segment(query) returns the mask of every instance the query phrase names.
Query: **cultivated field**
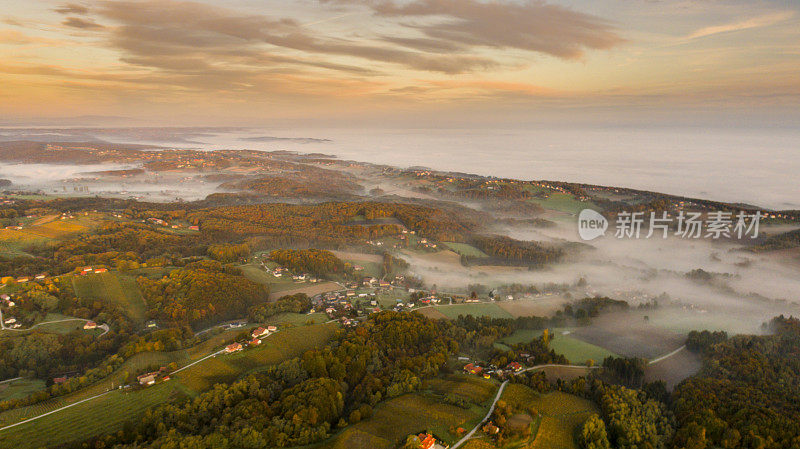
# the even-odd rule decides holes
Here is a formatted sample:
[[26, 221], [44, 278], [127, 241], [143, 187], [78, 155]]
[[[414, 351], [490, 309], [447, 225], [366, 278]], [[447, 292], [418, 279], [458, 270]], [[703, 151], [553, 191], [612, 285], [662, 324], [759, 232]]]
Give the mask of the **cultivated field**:
[[317, 283], [310, 283], [302, 284], [292, 283], [291, 285], [283, 284], [276, 286], [270, 286], [270, 299], [274, 300], [286, 295], [292, 295], [300, 293], [304, 293], [310, 297], [319, 294], [331, 291], [342, 290], [341, 286], [333, 282], [321, 282]]
[[103, 396], [31, 422], [25, 423], [10, 429], [0, 431], [0, 447], [23, 449], [45, 447], [78, 441], [97, 435], [118, 431], [126, 421], [133, 421], [143, 414], [147, 408], [185, 396], [176, 383], [166, 382], [139, 391], [135, 390], [131, 391], [116, 390]]
[[83, 276], [74, 276], [73, 285], [76, 295], [83, 299], [117, 303], [133, 319], [141, 321], [145, 318], [146, 305], [134, 277], [108, 272], [106, 273], [90, 274]]
[[510, 384], [506, 388], [501, 398], [518, 410], [524, 410], [532, 409], [539, 413], [541, 417], [535, 439], [528, 447], [539, 449], [577, 449], [575, 436], [579, 429], [589, 416], [600, 411], [592, 402], [572, 395], [560, 392], [554, 392], [546, 394], [539, 394], [524, 385], [516, 384]]
[[639, 314], [632, 312], [608, 313], [592, 319], [591, 323], [587, 326], [574, 329], [570, 336], [601, 347], [620, 355], [631, 357], [638, 357], [653, 359], [670, 352], [684, 344], [685, 335], [670, 331], [658, 326], [644, 322]]
[[512, 315], [494, 303], [470, 303], [468, 304], [460, 304], [436, 306], [430, 308], [434, 308], [448, 318], [454, 319], [461, 315], [486, 316], [494, 318], [513, 318]]
[[463, 243], [449, 242], [444, 242], [445, 245], [453, 251], [461, 255], [472, 257], [488, 257], [488, 255], [479, 249], [471, 245]]
[[569, 300], [560, 296], [546, 296], [546, 297], [527, 299], [519, 299], [511, 301], [506, 301], [498, 302], [497, 305], [515, 317], [530, 316], [537, 316], [546, 317], [553, 316], [559, 309], [560, 311]]
[[437, 394], [455, 394], [477, 404], [481, 404], [492, 398], [496, 394], [497, 386], [490, 381], [479, 377], [463, 374], [454, 374], [444, 378], [436, 378], [428, 380], [424, 383], [424, 388], [429, 390]]
[[700, 356], [685, 349], [672, 356], [648, 366], [645, 372], [645, 381], [649, 382], [657, 380], [662, 380], [666, 382], [668, 389], [671, 389], [683, 380], [697, 373], [702, 368], [702, 360]]
[[338, 328], [336, 322], [318, 325], [295, 327], [282, 330], [262, 340], [262, 345], [234, 354], [221, 354], [206, 360], [175, 375], [175, 379], [193, 391], [200, 392], [210, 389], [216, 383], [232, 382], [246, 373], [279, 363], [290, 358], [302, 355], [305, 351], [324, 345], [333, 335]]
[[16, 381], [0, 384], [0, 401], [24, 398], [25, 397], [34, 392], [45, 388], [45, 381], [38, 379], [21, 379]]
[[471, 428], [486, 412], [480, 406], [467, 409], [437, 402], [420, 394], [407, 394], [387, 401], [376, 406], [372, 417], [347, 428], [330, 440], [316, 447], [327, 449], [350, 449], [354, 448], [393, 449], [397, 447], [411, 434], [416, 434], [426, 431], [431, 431], [438, 437], [447, 439], [453, 442], [457, 437], [448, 433], [451, 426]]
[[560, 332], [554, 332], [550, 347], [558, 353], [564, 355], [573, 364], [585, 364], [588, 360], [592, 360], [597, 364], [601, 363], [604, 358], [611, 356], [616, 356], [616, 354], [602, 347], [574, 338], [569, 335], [564, 335]]
[[427, 317], [433, 319], [451, 319], [444, 314], [440, 311], [440, 307], [426, 307], [417, 310], [418, 312]]
[[[592, 360], [598, 364], [606, 357], [617, 355], [602, 347], [591, 344], [568, 335], [563, 334], [564, 330], [554, 328], [551, 332], [552, 338], [549, 346], [557, 353], [562, 354], [573, 364], [583, 364], [588, 360]], [[501, 340], [500, 343], [507, 345], [511, 345], [521, 343], [525, 343], [542, 336], [542, 330], [522, 329], [516, 331], [511, 335]]]

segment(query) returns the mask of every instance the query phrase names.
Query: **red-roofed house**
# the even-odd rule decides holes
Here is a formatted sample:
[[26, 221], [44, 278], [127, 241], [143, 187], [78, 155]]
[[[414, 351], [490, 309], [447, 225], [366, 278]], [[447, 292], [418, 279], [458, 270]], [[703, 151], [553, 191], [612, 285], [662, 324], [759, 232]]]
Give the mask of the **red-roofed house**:
[[268, 334], [269, 330], [263, 327], [258, 327], [252, 331], [251, 335], [253, 338], [257, 338]]
[[435, 438], [430, 434], [419, 434], [418, 437], [420, 441], [420, 449], [432, 449], [436, 443]]
[[231, 353], [243, 350], [242, 344], [237, 342], [229, 345], [225, 348], [226, 353]]
[[471, 363], [469, 363], [463, 367], [464, 371], [468, 373], [476, 375], [480, 375], [483, 371], [483, 367], [477, 366]]
[[510, 362], [506, 367], [507, 369], [511, 369], [515, 371], [519, 371], [523, 368], [519, 363], [515, 362]]

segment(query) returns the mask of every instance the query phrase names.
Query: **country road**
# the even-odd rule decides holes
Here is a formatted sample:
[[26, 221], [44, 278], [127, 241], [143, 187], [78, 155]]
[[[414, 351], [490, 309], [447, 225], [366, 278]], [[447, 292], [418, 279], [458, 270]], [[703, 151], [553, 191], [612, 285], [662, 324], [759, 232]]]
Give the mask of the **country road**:
[[[23, 328], [13, 329], [5, 326], [3, 317], [1, 309], [0, 312], [0, 329], [10, 331], [23, 332], [31, 330], [39, 326], [44, 325], [56, 323], [75, 321], [88, 322], [92, 320], [78, 318], [70, 318], [37, 323], [28, 328]], [[102, 324], [102, 325], [97, 326], [105, 331], [97, 337], [101, 337], [110, 331], [108, 324]]]
[[13, 424], [0, 428], [0, 432], [1, 431], [15, 427], [28, 422], [36, 420], [41, 418], [58, 412], [92, 400], [103, 396], [115, 390], [109, 390], [102, 393], [73, 403], [51, 411]]
[[648, 362], [648, 365], [653, 365], [675, 355], [685, 349], [687, 349], [686, 348], [685, 344], [674, 351], [671, 352], [665, 355], [659, 357]]
[[506, 386], [509, 381], [505, 380], [501, 385], [491, 406], [490, 407], [488, 412], [484, 418], [469, 432], [461, 439], [452, 446], [451, 445], [451, 449], [456, 449], [470, 439], [480, 427], [480, 426], [490, 418], [495, 408], [497, 402], [500, 398]]

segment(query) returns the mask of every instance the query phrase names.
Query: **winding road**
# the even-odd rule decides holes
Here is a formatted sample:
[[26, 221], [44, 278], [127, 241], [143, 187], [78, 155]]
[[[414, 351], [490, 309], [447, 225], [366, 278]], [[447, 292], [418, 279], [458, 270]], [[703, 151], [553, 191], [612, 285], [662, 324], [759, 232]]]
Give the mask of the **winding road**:
[[[80, 321], [85, 323], [91, 321], [91, 320], [79, 318], [70, 318], [50, 321], [37, 323], [28, 328], [19, 328], [17, 329], [6, 327], [2, 312], [0, 309], [0, 330], [6, 330], [10, 331], [23, 332], [31, 330], [39, 326], [48, 324], [64, 322], [76, 321]], [[101, 325], [97, 326], [105, 331], [97, 337], [103, 336], [110, 331], [108, 324], [103, 324]]]

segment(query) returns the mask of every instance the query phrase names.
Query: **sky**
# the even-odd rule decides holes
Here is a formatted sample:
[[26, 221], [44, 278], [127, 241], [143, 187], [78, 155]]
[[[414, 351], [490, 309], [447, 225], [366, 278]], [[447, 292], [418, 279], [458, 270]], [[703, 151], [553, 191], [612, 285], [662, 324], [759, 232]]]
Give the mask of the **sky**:
[[800, 111], [800, 0], [267, 0], [177, 1], [173, 0], [35, 1], [0, 0], [0, 125], [48, 124], [213, 125], [318, 124], [356, 126], [517, 126], [582, 124], [646, 126], [797, 127]]

